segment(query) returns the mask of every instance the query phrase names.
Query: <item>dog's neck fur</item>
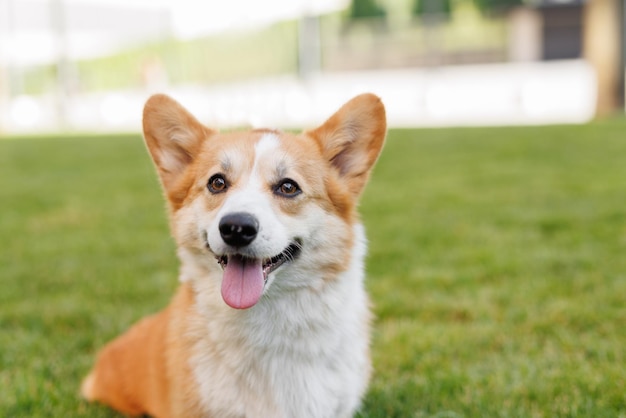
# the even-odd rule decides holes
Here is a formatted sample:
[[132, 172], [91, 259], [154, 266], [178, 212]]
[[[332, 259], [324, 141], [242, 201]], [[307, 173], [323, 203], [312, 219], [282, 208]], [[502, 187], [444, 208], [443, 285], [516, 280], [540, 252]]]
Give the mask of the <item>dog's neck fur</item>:
[[170, 209], [170, 225], [179, 249], [182, 285], [169, 306], [158, 314], [146, 318], [103, 348], [91, 373], [85, 378], [82, 393], [89, 400], [101, 401], [124, 413], [138, 415], [145, 413], [160, 417], [203, 417], [346, 418], [355, 413], [369, 380], [369, 309], [363, 281], [365, 237], [356, 212], [357, 203], [383, 145], [386, 131], [385, 109], [380, 99], [372, 94], [362, 94], [347, 102], [319, 127], [297, 134], [263, 131], [219, 132], [203, 125], [177, 102], [163, 94], [150, 97], [144, 109], [143, 128], [145, 141], [156, 168]]
[[[219, 293], [220, 282], [213, 275], [221, 273], [213, 260], [198, 262], [197, 255], [181, 253], [183, 280], [190, 281], [196, 294], [196, 308], [201, 318], [212, 318], [204, 324], [197, 324], [194, 334], [198, 334], [192, 366], [199, 385], [203, 406], [217, 416], [274, 417], [328, 417], [347, 416], [356, 406], [366, 386], [370, 372], [367, 359], [368, 329], [362, 323], [362, 317], [368, 315], [368, 303], [363, 284], [363, 260], [365, 253], [365, 240], [362, 226], [354, 226], [355, 244], [348, 267], [336, 280], [325, 282], [323, 277], [310, 277], [311, 283], [325, 283], [319, 288], [293, 288], [289, 290], [271, 289], [256, 306], [247, 310], [235, 310], [225, 305]], [[259, 398], [249, 402], [233, 398], [230, 410], [214, 411], [212, 399], [219, 399], [223, 406], [225, 395], [214, 382], [230, 380], [237, 386], [246, 385], [248, 397], [257, 394]], [[228, 355], [228, 359], [238, 359], [233, 364], [225, 364], [226, 357], [220, 354], [220, 346], [236, 351], [236, 355]], [[222, 366], [220, 370], [210, 370], [205, 365], [210, 357]], [[245, 404], [265, 405], [262, 410], [246, 411]], [[321, 402], [316, 398], [337, 400], [333, 403]]]

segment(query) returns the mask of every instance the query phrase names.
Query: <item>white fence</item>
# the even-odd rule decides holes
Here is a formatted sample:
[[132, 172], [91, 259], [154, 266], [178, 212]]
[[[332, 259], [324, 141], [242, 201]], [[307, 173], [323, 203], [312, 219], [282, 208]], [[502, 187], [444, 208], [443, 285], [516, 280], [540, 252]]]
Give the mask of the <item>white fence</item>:
[[[368, 91], [380, 95], [387, 108], [388, 119], [390, 127], [506, 125], [567, 123], [584, 123], [595, 115], [597, 79], [591, 67], [583, 60], [566, 61], [517, 64], [496, 64], [385, 71], [321, 74], [311, 76], [304, 80], [291, 76], [212, 86], [178, 86], [162, 89], [189, 109], [202, 121], [211, 126], [228, 127], [245, 126], [262, 127], [309, 127], [321, 122], [346, 100], [359, 93]], [[141, 127], [142, 106], [151, 91], [117, 91], [95, 94], [79, 95], [66, 99], [64, 116], [60, 116], [58, 101], [53, 97], [20, 96], [5, 104], [6, 110], [1, 112], [3, 132], [10, 133], [68, 130], [106, 132], [111, 131], [138, 131]]]

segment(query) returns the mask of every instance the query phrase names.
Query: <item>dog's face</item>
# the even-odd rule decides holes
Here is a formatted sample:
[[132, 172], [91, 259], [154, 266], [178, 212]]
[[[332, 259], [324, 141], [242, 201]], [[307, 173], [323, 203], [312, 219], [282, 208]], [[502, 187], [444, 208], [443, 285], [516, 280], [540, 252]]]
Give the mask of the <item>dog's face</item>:
[[221, 134], [203, 126], [176, 102], [166, 96], [156, 95], [147, 102], [144, 112], [144, 137], [154, 161], [169, 202], [173, 234], [180, 248], [198, 265], [208, 270], [223, 269], [220, 285], [223, 299], [230, 307], [242, 309], [252, 307], [271, 286], [278, 290], [304, 286], [315, 286], [312, 277], [329, 279], [348, 267], [352, 245], [356, 203], [382, 147], [386, 129], [384, 109], [379, 99], [372, 95], [362, 95], [350, 101], [319, 128], [297, 135], [268, 130], [259, 130]]

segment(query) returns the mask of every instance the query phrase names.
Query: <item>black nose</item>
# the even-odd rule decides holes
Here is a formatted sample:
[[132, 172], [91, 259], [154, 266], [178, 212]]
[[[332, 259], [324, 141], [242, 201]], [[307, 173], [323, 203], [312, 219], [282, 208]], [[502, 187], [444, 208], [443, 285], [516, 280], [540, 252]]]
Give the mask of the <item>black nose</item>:
[[241, 212], [242, 213], [234, 213], [226, 215], [220, 220], [219, 227], [220, 235], [226, 244], [236, 247], [241, 247], [246, 246], [252, 242], [256, 237], [258, 232], [258, 222], [256, 218], [250, 214]]

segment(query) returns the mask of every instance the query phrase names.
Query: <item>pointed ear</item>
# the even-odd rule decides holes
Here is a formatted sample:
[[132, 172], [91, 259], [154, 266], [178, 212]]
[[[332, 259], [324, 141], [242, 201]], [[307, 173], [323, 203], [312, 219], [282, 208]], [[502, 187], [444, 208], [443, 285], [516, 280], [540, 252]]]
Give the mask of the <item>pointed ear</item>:
[[379, 98], [372, 94], [362, 94], [352, 99], [344, 105], [320, 127], [306, 133], [317, 141], [322, 150], [324, 157], [338, 170], [340, 177], [346, 181], [349, 189], [355, 197], [359, 195], [365, 186], [371, 170], [379, 155], [383, 145], [386, 133], [386, 119], [384, 106]]
[[170, 192], [199, 151], [201, 145], [213, 132], [204, 126], [192, 115], [178, 103], [166, 95], [158, 94], [149, 98], [144, 108], [143, 117], [143, 131], [146, 144], [158, 171], [159, 176], [166, 191]]

